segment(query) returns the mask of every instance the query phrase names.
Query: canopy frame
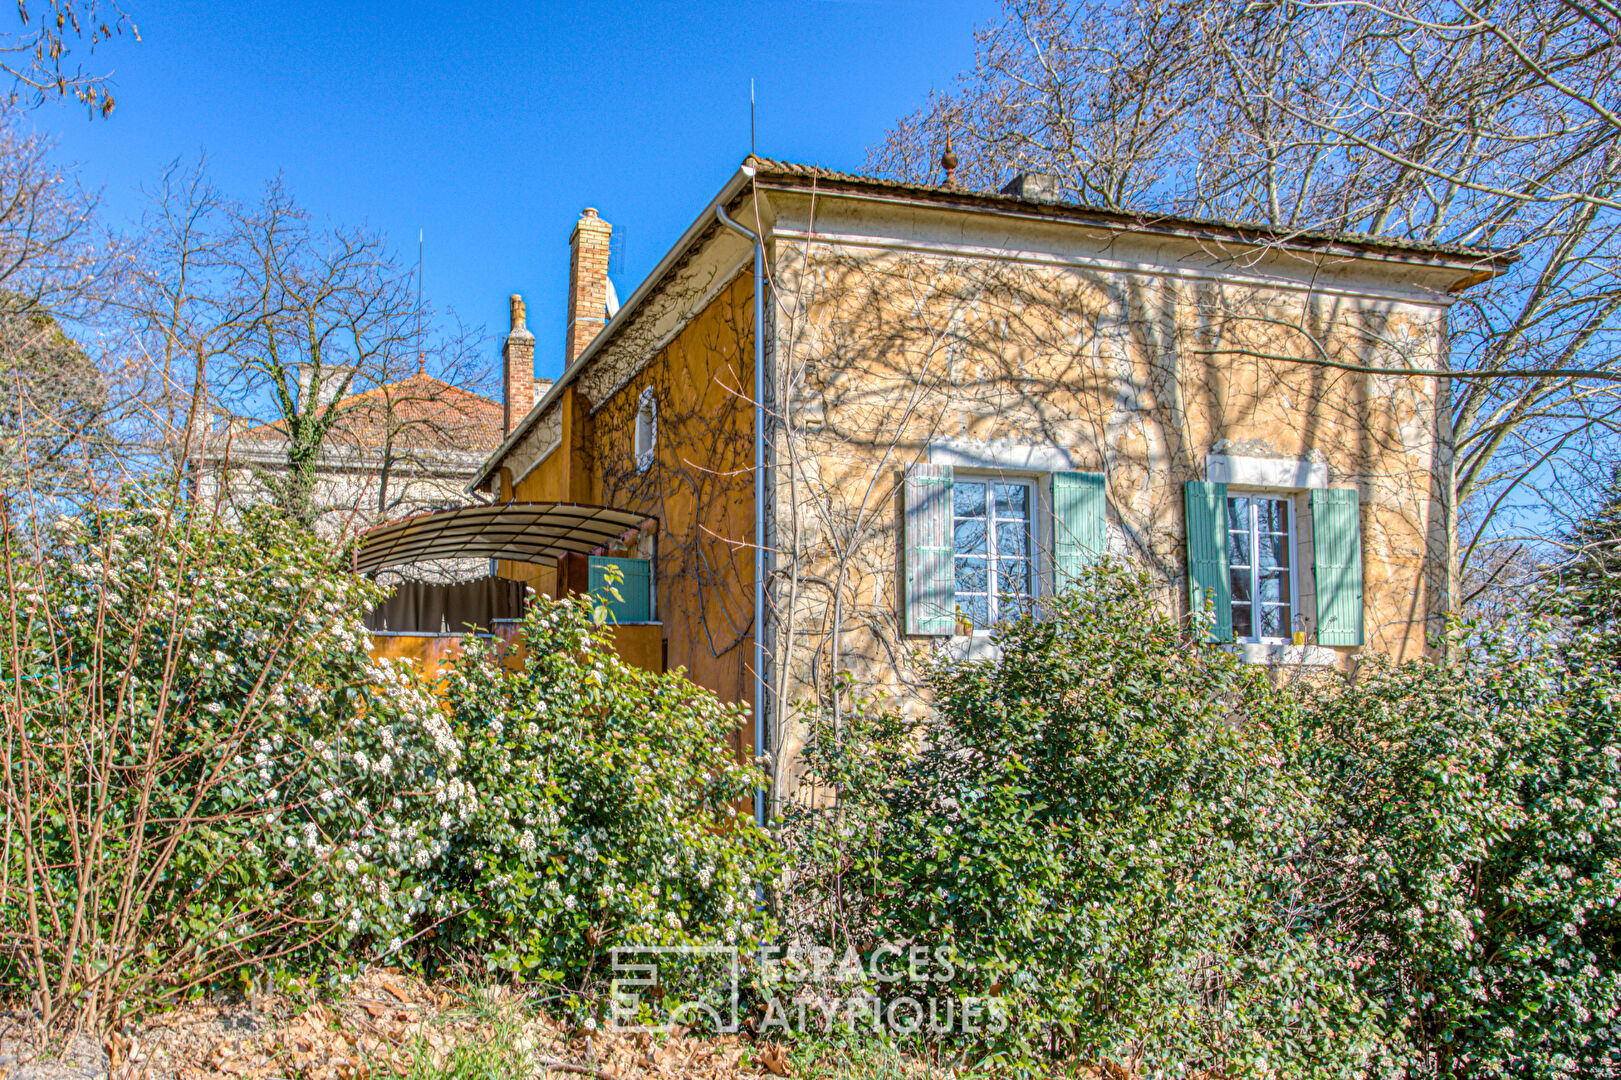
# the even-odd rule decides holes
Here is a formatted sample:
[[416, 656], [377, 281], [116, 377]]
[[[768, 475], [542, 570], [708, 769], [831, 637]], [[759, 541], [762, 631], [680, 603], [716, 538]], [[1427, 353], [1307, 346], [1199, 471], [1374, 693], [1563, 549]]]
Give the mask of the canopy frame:
[[470, 505], [419, 514], [372, 528], [362, 534], [354, 550], [353, 568], [364, 573], [441, 559], [482, 558], [545, 564], [567, 554], [591, 554], [658, 520], [645, 513], [592, 504], [565, 502], [510, 502]]

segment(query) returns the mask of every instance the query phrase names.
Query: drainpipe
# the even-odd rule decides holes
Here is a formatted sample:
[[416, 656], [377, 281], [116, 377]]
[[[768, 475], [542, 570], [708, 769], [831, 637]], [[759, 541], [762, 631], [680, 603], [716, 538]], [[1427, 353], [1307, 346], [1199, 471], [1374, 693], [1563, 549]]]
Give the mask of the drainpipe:
[[[765, 390], [764, 361], [764, 308], [766, 284], [763, 259], [763, 242], [760, 236], [740, 224], [728, 215], [723, 205], [716, 204], [717, 221], [749, 241], [754, 248], [754, 387], [755, 409], [754, 465], [755, 485], [755, 531], [756, 539], [754, 595], [755, 682], [753, 711], [754, 717], [754, 743], [757, 759], [765, 753], [765, 592], [767, 551], [765, 542], [766, 498], [764, 462]], [[766, 790], [761, 786], [755, 795], [755, 814], [757, 822], [763, 829], [767, 823]], [[753, 175], [752, 162], [744, 167], [744, 172]]]

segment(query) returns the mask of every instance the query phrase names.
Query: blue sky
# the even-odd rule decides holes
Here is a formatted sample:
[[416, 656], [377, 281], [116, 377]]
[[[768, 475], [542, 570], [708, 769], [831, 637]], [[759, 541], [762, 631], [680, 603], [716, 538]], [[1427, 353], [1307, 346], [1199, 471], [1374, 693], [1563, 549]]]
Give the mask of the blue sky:
[[496, 366], [509, 293], [524, 293], [537, 339], [537, 372], [554, 376], [561, 365], [569, 231], [583, 206], [594, 206], [616, 227], [615, 284], [627, 296], [748, 152], [748, 80], [757, 84], [759, 151], [766, 155], [858, 170], [888, 125], [973, 62], [972, 29], [997, 15], [995, 0], [758, 0], [752, 3], [564, 4], [278, 3], [124, 0], [144, 40], [117, 39], [91, 63], [113, 71], [117, 109], [110, 120], [89, 120], [82, 109], [53, 105], [33, 114], [90, 186], [100, 189], [111, 221], [128, 222], [165, 164], [206, 153], [215, 182], [230, 195], [248, 199], [278, 173], [316, 216], [380, 228], [411, 258], [424, 230], [426, 295], [491, 333], [490, 363]]

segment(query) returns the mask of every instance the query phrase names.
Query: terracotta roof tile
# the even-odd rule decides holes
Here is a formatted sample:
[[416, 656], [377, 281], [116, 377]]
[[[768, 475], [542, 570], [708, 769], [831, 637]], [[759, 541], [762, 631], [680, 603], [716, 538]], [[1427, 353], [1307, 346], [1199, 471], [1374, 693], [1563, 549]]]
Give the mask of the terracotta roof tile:
[[[340, 400], [340, 415], [331, 436], [335, 443], [362, 448], [379, 447], [388, 442], [391, 430], [395, 447], [487, 453], [501, 443], [503, 436], [503, 406], [497, 402], [422, 373], [351, 395]], [[248, 441], [279, 442], [288, 439], [285, 430], [278, 424], [266, 422], [240, 433], [237, 437]]]

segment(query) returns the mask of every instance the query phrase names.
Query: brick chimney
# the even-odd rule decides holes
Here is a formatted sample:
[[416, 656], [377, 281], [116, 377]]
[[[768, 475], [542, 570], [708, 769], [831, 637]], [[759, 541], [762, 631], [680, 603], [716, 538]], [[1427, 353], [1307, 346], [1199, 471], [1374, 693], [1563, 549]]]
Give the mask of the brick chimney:
[[535, 400], [534, 355], [535, 336], [527, 329], [525, 321], [525, 305], [520, 295], [514, 293], [510, 298], [510, 326], [503, 350], [504, 434], [510, 435], [515, 425], [529, 412]]
[[598, 217], [596, 208], [585, 208], [570, 238], [571, 253], [568, 322], [566, 332], [565, 369], [573, 363], [606, 322], [609, 256], [612, 226]]

